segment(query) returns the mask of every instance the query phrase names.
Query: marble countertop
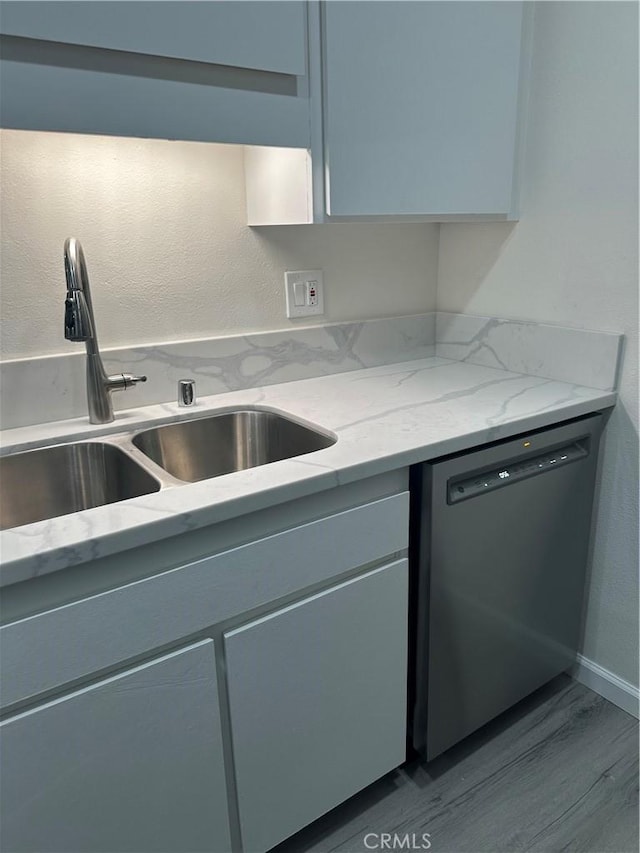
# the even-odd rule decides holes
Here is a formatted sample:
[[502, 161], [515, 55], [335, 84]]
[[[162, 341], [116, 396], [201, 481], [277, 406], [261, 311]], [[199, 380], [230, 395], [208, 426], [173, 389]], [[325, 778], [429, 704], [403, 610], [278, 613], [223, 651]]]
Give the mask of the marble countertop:
[[195, 408], [181, 409], [173, 403], [120, 412], [110, 426], [91, 426], [85, 418], [7, 430], [2, 435], [3, 454], [64, 441], [87, 439], [134, 430], [139, 427], [194, 418], [207, 413], [248, 406], [280, 411], [334, 433], [338, 440], [333, 446], [304, 456], [165, 490], [149, 495], [0, 532], [0, 586], [55, 572], [64, 568], [364, 478], [613, 406], [617, 397], [614, 392], [437, 357], [221, 394], [201, 399]]

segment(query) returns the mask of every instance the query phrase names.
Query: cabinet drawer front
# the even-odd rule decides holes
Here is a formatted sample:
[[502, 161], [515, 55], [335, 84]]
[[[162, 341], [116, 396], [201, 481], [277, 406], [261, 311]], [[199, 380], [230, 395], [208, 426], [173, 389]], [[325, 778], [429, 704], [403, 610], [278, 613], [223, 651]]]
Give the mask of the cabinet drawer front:
[[0, 663], [3, 680], [1, 698], [5, 707], [176, 641], [282, 597], [408, 548], [409, 495], [405, 492], [305, 524], [134, 583], [6, 625], [0, 629]]
[[213, 641], [207, 640], [5, 720], [0, 727], [3, 760], [1, 793], [2, 849], [14, 851], [57, 851], [87, 853], [94, 851], [149, 851], [230, 850], [230, 841]]
[[234, 758], [243, 848], [249, 851], [265, 851], [405, 761], [408, 579], [407, 560], [399, 560], [225, 634], [225, 644]]

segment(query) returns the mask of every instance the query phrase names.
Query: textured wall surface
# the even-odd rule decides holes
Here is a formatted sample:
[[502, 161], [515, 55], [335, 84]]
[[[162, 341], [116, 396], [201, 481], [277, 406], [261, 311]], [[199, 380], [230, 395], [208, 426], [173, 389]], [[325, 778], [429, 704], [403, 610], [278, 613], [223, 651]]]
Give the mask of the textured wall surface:
[[620, 401], [609, 424], [605, 446], [583, 654], [628, 681], [638, 683], [638, 78], [638, 4], [613, 2], [573, 3], [546, 2], [537, 4], [534, 37], [534, 60], [521, 221], [515, 224], [444, 225], [441, 229], [439, 256], [438, 309], [544, 321], [589, 328], [624, 332], [627, 337], [620, 386]]
[[[101, 345], [105, 347], [205, 337], [238, 332], [279, 329], [297, 325], [423, 313], [435, 310], [438, 226], [361, 224], [248, 228], [246, 223], [242, 148], [236, 146], [6, 131], [0, 134], [1, 153], [2, 321], [2, 358], [13, 358], [70, 351], [74, 346], [62, 337], [64, 285], [62, 250], [66, 236], [77, 236], [85, 248]], [[285, 317], [283, 271], [322, 268], [325, 274], [325, 315], [291, 322]]]

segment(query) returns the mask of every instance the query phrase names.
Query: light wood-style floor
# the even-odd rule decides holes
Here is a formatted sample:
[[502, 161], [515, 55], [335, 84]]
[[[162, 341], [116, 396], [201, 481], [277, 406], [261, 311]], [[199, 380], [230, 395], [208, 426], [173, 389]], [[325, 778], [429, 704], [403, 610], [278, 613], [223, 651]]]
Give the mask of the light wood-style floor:
[[274, 849], [279, 853], [363, 853], [382, 841], [367, 833], [398, 833], [396, 850], [409, 849], [398, 846], [406, 834], [419, 850], [423, 833], [430, 833], [431, 853], [502, 853], [575, 851], [581, 853], [631, 853], [638, 850], [638, 721], [578, 683], [563, 675], [428, 765], [416, 758], [379, 781]]

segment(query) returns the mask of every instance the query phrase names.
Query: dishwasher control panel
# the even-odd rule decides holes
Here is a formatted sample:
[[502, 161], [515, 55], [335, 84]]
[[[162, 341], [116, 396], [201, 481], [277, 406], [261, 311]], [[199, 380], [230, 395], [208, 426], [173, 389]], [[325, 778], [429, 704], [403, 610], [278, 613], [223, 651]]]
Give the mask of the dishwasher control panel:
[[460, 479], [455, 477], [448, 481], [447, 504], [453, 504], [499, 488], [511, 483], [544, 473], [554, 468], [560, 467], [587, 456], [589, 451], [584, 442], [575, 442], [550, 452], [548, 451], [538, 456], [517, 460], [512, 464], [507, 465]]

